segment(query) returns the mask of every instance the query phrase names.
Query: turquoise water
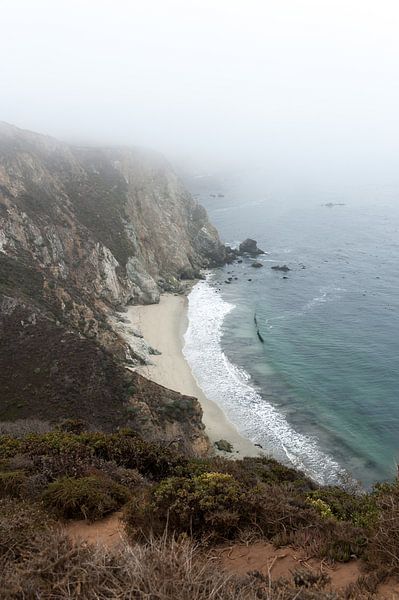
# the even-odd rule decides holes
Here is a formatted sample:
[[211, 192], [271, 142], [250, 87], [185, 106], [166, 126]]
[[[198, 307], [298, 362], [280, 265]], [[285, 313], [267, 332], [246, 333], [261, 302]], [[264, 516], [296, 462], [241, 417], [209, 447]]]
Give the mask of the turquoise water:
[[[208, 281], [207, 313], [211, 315], [216, 296], [228, 306], [221, 323], [219, 345], [229, 364], [240, 369], [247, 384], [257, 393], [256, 398], [245, 392], [233, 394], [234, 381], [230, 381], [232, 401], [223, 407], [242, 432], [278, 455], [276, 440], [281, 423], [272, 434], [270, 430], [274, 425], [263, 411], [271, 407], [281, 416], [291, 431], [283, 445], [286, 460], [305, 467], [314, 477], [327, 482], [338, 478], [339, 466], [367, 486], [378, 480], [389, 479], [395, 476], [399, 442], [399, 211], [396, 206], [399, 194], [397, 189], [375, 189], [319, 190], [308, 194], [273, 192], [247, 177], [223, 184], [224, 197], [211, 198], [207, 189], [202, 186], [199, 197], [225, 242], [234, 244], [247, 237], [253, 237], [268, 254], [262, 257], [263, 269], [252, 269], [250, 260], [215, 271]], [[218, 387], [229, 397], [228, 372], [224, 377], [219, 373]], [[286, 275], [269, 269], [272, 265], [286, 263], [292, 270]], [[254, 321], [255, 313], [264, 344], [257, 339]], [[325, 202], [345, 202], [345, 206], [327, 208]], [[230, 285], [224, 282], [229, 276], [238, 277]]]

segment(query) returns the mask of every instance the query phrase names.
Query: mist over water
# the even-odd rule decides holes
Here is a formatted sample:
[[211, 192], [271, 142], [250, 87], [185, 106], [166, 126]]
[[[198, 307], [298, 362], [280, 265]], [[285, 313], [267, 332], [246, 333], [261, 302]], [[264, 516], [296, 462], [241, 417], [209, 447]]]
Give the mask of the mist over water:
[[[297, 467], [299, 463], [318, 480], [338, 480], [340, 467], [367, 486], [378, 480], [394, 478], [398, 453], [399, 407], [399, 277], [396, 266], [399, 259], [399, 211], [396, 204], [399, 190], [391, 187], [330, 190], [307, 196], [298, 204], [299, 189], [293, 197], [269, 188], [267, 181], [261, 182], [259, 178], [227, 176], [218, 187], [214, 180], [210, 190], [205, 191], [205, 181], [190, 183], [226, 242], [234, 244], [250, 235], [268, 254], [260, 257], [263, 269], [251, 268], [251, 259], [217, 271], [210, 277], [202, 324], [219, 301], [229, 307], [220, 326], [220, 350], [231, 365], [217, 384], [231, 386], [231, 368], [247, 375], [229, 396], [224, 408], [241, 431], [281, 457], [281, 444], [272, 438], [276, 434], [283, 446], [283, 452]], [[289, 427], [290, 436], [274, 425], [275, 414]], [[286, 274], [270, 269], [275, 264], [287, 264], [291, 270]], [[255, 312], [264, 344], [257, 338], [254, 317]], [[325, 207], [328, 202], [340, 202], [345, 206]], [[199, 291], [194, 289], [192, 302], [197, 303]], [[230, 284], [225, 283], [227, 277], [234, 277]]]
[[[205, 339], [217, 353], [220, 372], [230, 371], [230, 379], [247, 399], [248, 427], [254, 414], [263, 414], [262, 432], [251, 428], [251, 436], [266, 436], [266, 420], [274, 419], [288, 430], [292, 445], [281, 452], [317, 473], [310, 454], [322, 453], [332, 474], [337, 463], [366, 483], [394, 475], [399, 425], [398, 381], [399, 299], [398, 263], [399, 245], [399, 88], [396, 75], [399, 71], [399, 3], [395, 0], [268, 0], [156, 0], [140, 1], [109, 0], [2, 0], [0, 56], [1, 85], [0, 120], [79, 144], [143, 146], [162, 152], [186, 176], [195, 170], [198, 177], [186, 179], [226, 241], [232, 244], [253, 236], [266, 251], [263, 269], [253, 270], [247, 261], [216, 273], [192, 295], [192, 306], [203, 293], [205, 305], [218, 312], [220, 339]], [[286, 263], [292, 268], [286, 280], [269, 268], [274, 263]], [[227, 411], [238, 410], [238, 398], [226, 390]], [[255, 311], [264, 344], [256, 338], [253, 319]], [[222, 180], [199, 177], [223, 169]], [[239, 280], [224, 284], [229, 269]], [[303, 442], [301, 454], [299, 440], [311, 440], [313, 451]], [[330, 208], [321, 205], [331, 202], [347, 204]], [[235, 415], [243, 428], [244, 412]], [[211, 198], [210, 192], [226, 194]]]

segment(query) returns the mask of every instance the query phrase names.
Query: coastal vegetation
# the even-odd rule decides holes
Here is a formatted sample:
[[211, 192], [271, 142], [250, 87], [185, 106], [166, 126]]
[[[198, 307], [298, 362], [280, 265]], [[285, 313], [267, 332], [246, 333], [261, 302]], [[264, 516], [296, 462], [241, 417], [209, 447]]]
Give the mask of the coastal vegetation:
[[[1, 589], [10, 591], [6, 598], [218, 598], [227, 600], [231, 598], [372, 598], [380, 583], [395, 573], [399, 566], [399, 483], [382, 484], [367, 493], [359, 489], [318, 486], [302, 473], [266, 457], [231, 460], [221, 457], [195, 458], [144, 440], [131, 430], [107, 433], [81, 431], [81, 422], [68, 422], [64, 428], [43, 433], [0, 435], [0, 572]], [[271, 543], [278, 547], [293, 547], [305, 550], [307, 556], [331, 563], [361, 561], [363, 573], [357, 584], [340, 597], [328, 591], [328, 578], [292, 574], [291, 580], [273, 580], [257, 572], [238, 577], [223, 571], [215, 557], [215, 549], [244, 541], [248, 544], [256, 540]], [[71, 541], [61, 526], [70, 519], [83, 518], [93, 522], [120, 509], [127, 539], [118, 549], [93, 547]], [[169, 571], [176, 573], [172, 582]]]

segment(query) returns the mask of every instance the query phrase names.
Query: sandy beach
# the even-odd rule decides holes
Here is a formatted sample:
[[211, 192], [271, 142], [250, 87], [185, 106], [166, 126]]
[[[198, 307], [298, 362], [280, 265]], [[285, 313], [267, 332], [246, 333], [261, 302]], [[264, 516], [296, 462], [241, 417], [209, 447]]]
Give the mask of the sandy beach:
[[183, 337], [188, 325], [187, 314], [187, 296], [176, 296], [172, 294], [163, 294], [159, 304], [129, 307], [126, 316], [134, 328], [140, 330], [147, 342], [163, 354], [150, 357], [155, 364], [139, 367], [138, 371], [144, 376], [164, 386], [186, 395], [194, 396], [199, 400], [203, 410], [203, 421], [206, 427], [206, 432], [212, 444], [217, 440], [224, 439], [230, 442], [233, 446], [234, 456], [256, 456], [260, 455], [260, 450], [240, 434], [218, 405], [206, 397], [198, 385], [182, 352], [184, 341]]

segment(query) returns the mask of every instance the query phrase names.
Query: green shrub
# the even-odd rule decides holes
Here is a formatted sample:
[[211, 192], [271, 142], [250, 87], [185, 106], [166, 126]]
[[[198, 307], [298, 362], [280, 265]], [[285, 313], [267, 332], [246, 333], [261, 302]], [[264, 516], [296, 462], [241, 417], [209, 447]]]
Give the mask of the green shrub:
[[271, 484], [275, 483], [280, 484], [288, 483], [293, 485], [299, 491], [307, 492], [315, 489], [316, 485], [301, 472], [283, 465], [271, 458], [265, 457], [246, 457], [241, 460], [232, 460], [219, 456], [203, 459], [191, 459], [179, 467], [175, 468], [175, 474], [183, 476], [192, 476], [206, 472], [217, 472], [230, 474], [245, 487], [249, 488], [262, 483]]
[[115, 483], [108, 479], [92, 476], [80, 478], [64, 477], [50, 484], [42, 495], [42, 499], [46, 507], [55, 512], [56, 515], [63, 518], [82, 518], [94, 520], [100, 518], [106, 514], [116, 510], [126, 503], [130, 496], [128, 491], [125, 487]]
[[309, 498], [308, 500], [310, 505], [316, 509], [323, 518], [332, 518], [334, 517], [332, 512], [328, 504], [324, 501], [319, 498]]
[[76, 460], [88, 460], [91, 456], [107, 461], [113, 461], [119, 466], [126, 468], [138, 470], [142, 475], [158, 481], [174, 474], [177, 468], [184, 468], [187, 462], [185, 458], [172, 450], [144, 441], [131, 431], [127, 430], [115, 434], [95, 433], [86, 432], [79, 434], [60, 431], [54, 431], [41, 435], [32, 434], [17, 440], [8, 436], [0, 436], [0, 459], [12, 457], [18, 454], [25, 454], [32, 458], [36, 456], [44, 456], [73, 455]]
[[174, 477], [165, 479], [140, 499], [134, 499], [127, 509], [125, 518], [129, 529], [132, 534], [141, 529], [146, 532], [150, 529], [157, 534], [162, 534], [167, 527], [170, 532], [187, 533], [196, 537], [208, 535], [213, 538], [230, 537], [236, 532], [240, 521], [239, 509], [242, 505], [242, 491], [240, 485], [231, 475], [218, 473], [205, 473], [192, 478]]
[[341, 488], [332, 486], [323, 488], [313, 491], [308, 494], [308, 498], [310, 502], [322, 502], [330, 511], [332, 516], [341, 521], [350, 521], [354, 526], [365, 527], [371, 527], [377, 517], [377, 508], [374, 495], [363, 493], [349, 493]]
[[20, 453], [21, 444], [21, 440], [15, 438], [8, 435], [0, 435], [0, 459], [4, 459], [13, 457]]

